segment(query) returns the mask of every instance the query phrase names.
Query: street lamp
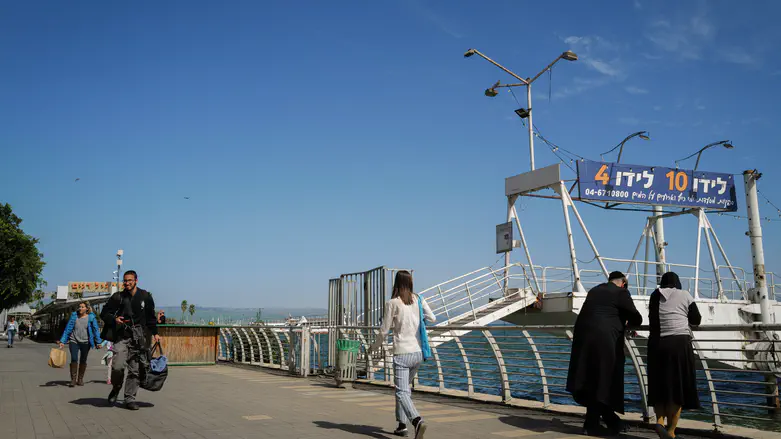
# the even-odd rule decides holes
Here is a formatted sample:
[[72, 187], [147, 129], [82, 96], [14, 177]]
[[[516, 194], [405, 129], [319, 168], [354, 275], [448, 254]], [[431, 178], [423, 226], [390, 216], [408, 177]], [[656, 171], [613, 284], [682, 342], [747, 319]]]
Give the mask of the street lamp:
[[122, 283], [123, 277], [121, 273], [122, 258], [123, 254], [123, 250], [119, 249], [116, 254], [117, 258], [117, 291], [121, 291], [122, 286], [123, 287]]
[[578, 58], [574, 52], [568, 50], [560, 55], [552, 62], [535, 76], [532, 78], [523, 78], [498, 63], [475, 49], [470, 49], [464, 53], [464, 57], [467, 58], [477, 55], [488, 61], [521, 82], [520, 83], [512, 84], [502, 84], [498, 81], [490, 88], [485, 91], [485, 95], [489, 97], [494, 97], [498, 95], [497, 88], [506, 87], [526, 86], [527, 90], [527, 109], [522, 109], [516, 110], [516, 113], [523, 118], [528, 118], [528, 128], [531, 170], [535, 170], [534, 149], [534, 138], [532, 116], [531, 112], [532, 108], [531, 97], [531, 84], [536, 80], [544, 73], [552, 68], [559, 60], [576, 61]]
[[629, 140], [635, 137], [639, 137], [641, 139], [646, 140], [650, 140], [650, 134], [646, 131], [640, 131], [632, 134], [628, 136], [624, 139], [612, 149], [606, 152], [600, 154], [600, 158], [601, 157], [614, 151], [617, 149], [619, 149], [618, 157], [616, 163], [620, 163], [621, 158], [624, 144]]
[[679, 162], [686, 160], [696, 155], [697, 155], [695, 166], [693, 170], [697, 170], [700, 160], [702, 153], [706, 150], [712, 147], [720, 145], [724, 146], [727, 149], [731, 149], [735, 147], [727, 140], [722, 140], [724, 141], [715, 142], [707, 145], [702, 148], [698, 151], [682, 159], [676, 160], [676, 169], [678, 166]]

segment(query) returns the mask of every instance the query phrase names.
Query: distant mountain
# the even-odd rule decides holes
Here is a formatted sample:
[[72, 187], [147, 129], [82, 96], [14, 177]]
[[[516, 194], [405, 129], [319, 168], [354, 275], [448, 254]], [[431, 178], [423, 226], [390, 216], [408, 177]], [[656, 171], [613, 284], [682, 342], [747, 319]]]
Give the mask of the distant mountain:
[[[206, 321], [236, 322], [241, 321], [247, 322], [255, 320], [259, 310], [258, 308], [236, 308], [214, 307], [199, 307], [196, 302], [196, 313], [191, 317], [188, 311], [185, 314], [185, 320], [197, 322]], [[327, 309], [319, 308], [263, 308], [261, 314], [261, 320], [280, 320], [290, 316], [294, 317], [309, 316], [323, 316], [327, 314]], [[166, 316], [176, 319], [177, 321], [181, 319], [182, 311], [180, 306], [163, 306], [157, 308], [165, 311]]]

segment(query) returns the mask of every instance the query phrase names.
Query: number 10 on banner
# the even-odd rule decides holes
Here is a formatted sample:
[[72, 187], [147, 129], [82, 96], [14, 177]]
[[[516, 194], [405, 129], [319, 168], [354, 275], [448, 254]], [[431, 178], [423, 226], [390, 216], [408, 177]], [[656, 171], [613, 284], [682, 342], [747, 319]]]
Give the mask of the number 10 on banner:
[[672, 191], [672, 190], [683, 191], [687, 188], [688, 184], [688, 177], [686, 173], [682, 171], [676, 172], [672, 170], [665, 175], [669, 181], [669, 190]]

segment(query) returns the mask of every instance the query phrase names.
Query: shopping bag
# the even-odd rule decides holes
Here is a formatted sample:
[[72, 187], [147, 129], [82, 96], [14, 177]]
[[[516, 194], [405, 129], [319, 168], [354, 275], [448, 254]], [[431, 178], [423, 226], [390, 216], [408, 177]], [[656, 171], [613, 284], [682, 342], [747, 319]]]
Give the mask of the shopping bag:
[[[140, 383], [140, 387], [149, 391], [159, 391], [163, 386], [167, 378], [168, 371], [167, 366], [167, 358], [163, 353], [162, 348], [158, 341], [147, 354], [148, 356], [148, 360]], [[160, 355], [157, 357], [153, 357], [156, 350], [160, 350]]]
[[57, 348], [52, 348], [49, 355], [48, 364], [51, 367], [56, 368], [60, 368], [64, 367], [67, 361], [67, 355], [65, 351], [61, 349]]
[[432, 357], [432, 353], [428, 338], [423, 308], [422, 305], [422, 298], [418, 294], [418, 299], [420, 320], [419, 329], [422, 355], [425, 362]]

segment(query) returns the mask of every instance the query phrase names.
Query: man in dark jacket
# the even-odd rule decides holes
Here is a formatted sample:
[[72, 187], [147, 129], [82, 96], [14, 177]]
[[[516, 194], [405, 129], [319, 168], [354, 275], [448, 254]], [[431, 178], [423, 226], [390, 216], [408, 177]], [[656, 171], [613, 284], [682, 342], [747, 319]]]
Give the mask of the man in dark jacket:
[[606, 433], [618, 434], [621, 429], [620, 419], [615, 412], [624, 413], [624, 366], [623, 335], [627, 325], [636, 326], [642, 324], [642, 316], [637, 310], [627, 289], [627, 278], [620, 272], [614, 272], [609, 275], [608, 282], [597, 286], [590, 290], [576, 321], [567, 382], [567, 389], [578, 404], [588, 407], [584, 429], [584, 434], [593, 435], [605, 434], [600, 424], [600, 417], [610, 430]]
[[137, 287], [137, 274], [133, 270], [125, 272], [123, 282], [124, 290], [113, 295], [102, 309], [101, 316], [105, 327], [104, 331], [112, 332], [113, 336], [115, 356], [112, 363], [111, 380], [113, 387], [108, 397], [109, 404], [113, 405], [116, 401], [123, 384], [124, 368], [128, 370], [124, 395], [126, 408], [130, 410], [139, 410], [135, 399], [139, 386], [140, 367], [146, 368], [147, 357], [146, 353], [150, 346], [149, 335], [157, 343], [160, 339], [157, 330], [157, 319], [154, 302], [151, 294], [147, 291]]

